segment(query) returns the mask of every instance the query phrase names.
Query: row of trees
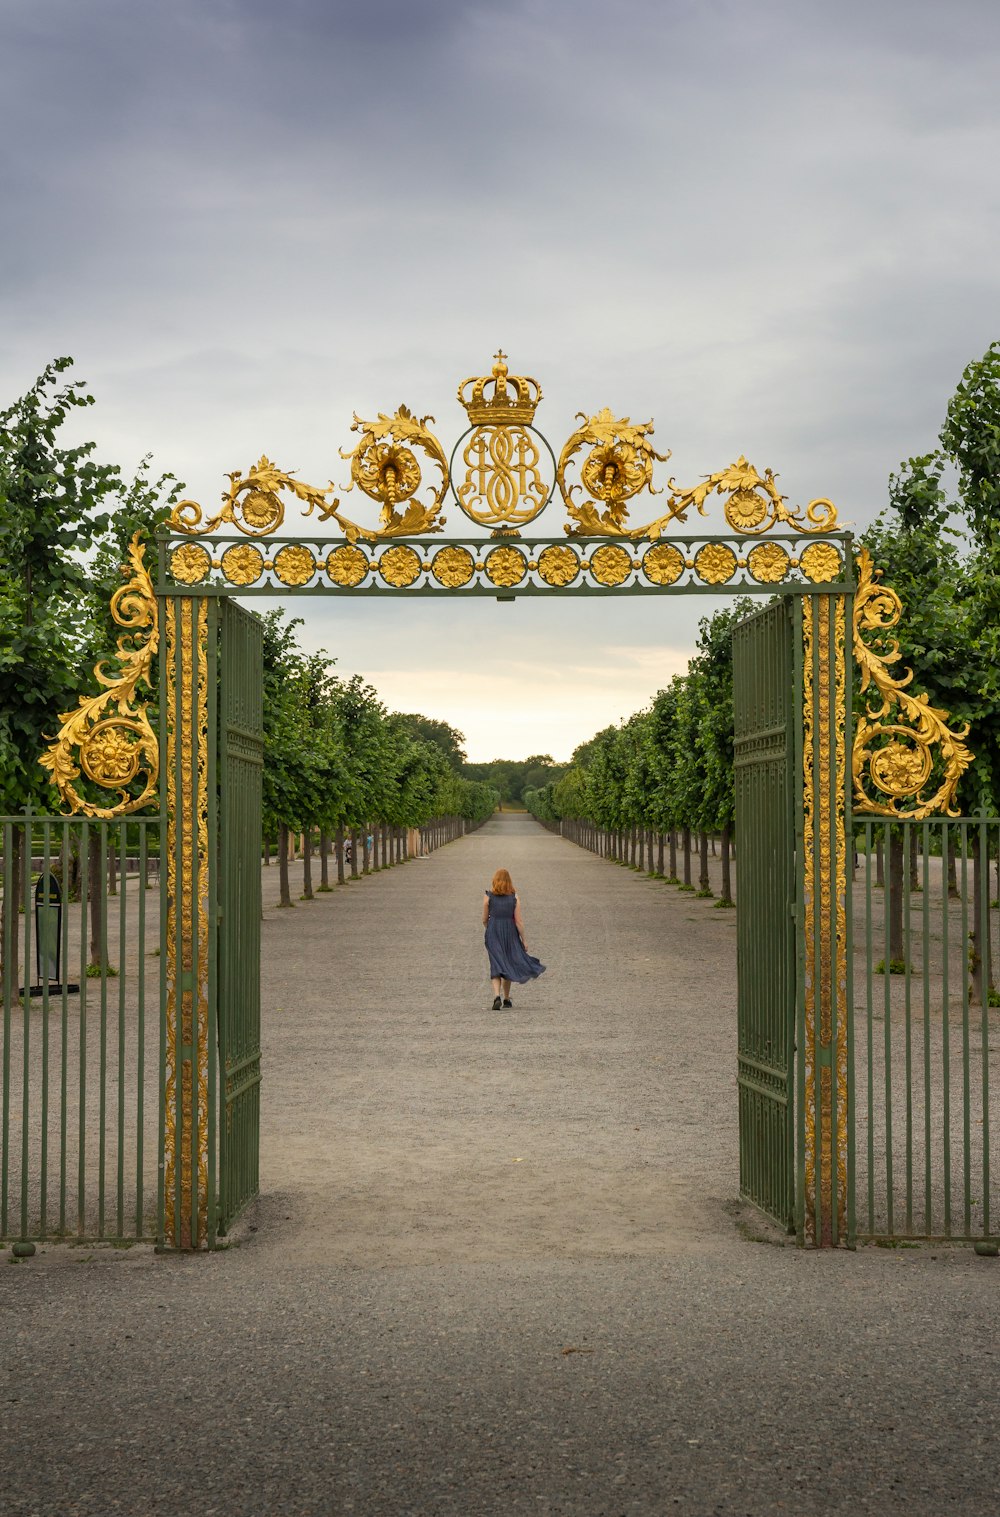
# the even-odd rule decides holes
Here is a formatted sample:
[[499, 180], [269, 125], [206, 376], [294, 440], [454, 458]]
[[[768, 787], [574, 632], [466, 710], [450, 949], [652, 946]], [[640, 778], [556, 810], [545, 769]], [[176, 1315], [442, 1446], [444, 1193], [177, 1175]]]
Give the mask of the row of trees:
[[295, 639], [298, 622], [275, 610], [264, 618], [264, 698], [265, 754], [263, 796], [265, 837], [277, 840], [281, 906], [292, 905], [288, 873], [290, 834], [303, 835], [303, 897], [312, 898], [312, 833], [318, 832], [322, 888], [327, 885], [328, 853], [332, 842], [339, 882], [346, 877], [346, 845], [349, 841], [351, 875], [381, 859], [383, 865], [405, 856], [407, 831], [420, 828], [430, 842], [442, 841], [486, 820], [496, 808], [498, 796], [490, 784], [463, 776], [463, 736], [445, 723], [416, 714], [389, 712], [360, 676], [339, 679], [326, 653], [305, 654]]
[[[982, 358], [969, 365], [948, 405], [936, 450], [907, 461], [890, 479], [888, 506], [860, 540], [903, 601], [904, 617], [898, 632], [903, 664], [913, 669], [912, 689], [928, 691], [933, 703], [950, 710], [952, 724], [967, 723], [975, 762], [963, 779], [962, 808], [1000, 812], [1000, 343], [993, 343]], [[731, 631], [734, 623], [755, 604], [746, 598], [701, 623], [696, 653], [687, 672], [657, 694], [648, 708], [599, 733], [575, 751], [572, 766], [562, 777], [526, 792], [525, 802], [533, 814], [615, 857], [653, 866], [650, 837], [659, 838], [655, 872], [664, 873], [663, 834], [670, 848], [669, 877], [676, 878], [675, 846], [679, 833], [684, 883], [690, 886], [692, 837], [700, 839], [700, 888], [707, 890], [708, 836], [721, 835], [724, 873], [723, 900], [729, 900], [729, 857], [734, 818]], [[901, 871], [902, 843], [892, 834], [889, 863], [895, 875]]]
[[734, 819], [731, 631], [752, 604], [745, 596], [700, 624], [697, 651], [686, 671], [657, 694], [649, 707], [616, 726], [608, 726], [574, 751], [572, 765], [561, 778], [524, 794], [526, 808], [543, 823], [562, 823], [564, 832], [607, 856], [664, 875], [667, 850], [666, 877], [694, 890], [692, 858], [696, 845], [699, 859], [698, 889], [710, 896], [708, 861], [711, 837], [720, 835], [722, 860], [722, 902], [731, 905], [731, 855]]

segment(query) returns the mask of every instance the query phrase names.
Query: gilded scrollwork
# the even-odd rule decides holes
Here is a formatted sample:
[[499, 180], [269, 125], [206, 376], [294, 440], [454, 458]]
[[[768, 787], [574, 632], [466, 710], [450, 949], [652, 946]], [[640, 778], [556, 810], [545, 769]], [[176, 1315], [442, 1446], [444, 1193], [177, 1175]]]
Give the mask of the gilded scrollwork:
[[[152, 660], [159, 644], [156, 599], [144, 561], [145, 549], [137, 531], [128, 547], [128, 564], [123, 566], [123, 575], [131, 566], [131, 578], [112, 595], [110, 607], [115, 623], [125, 629], [116, 644], [117, 671], [110, 672], [102, 659], [93, 670], [102, 691], [96, 695], [80, 698], [77, 710], [60, 714], [61, 729], [40, 760], [70, 812], [106, 819], [136, 812], [155, 799], [159, 768], [159, 744], [148, 718], [146, 702], [139, 695], [140, 686], [150, 687]], [[104, 790], [118, 792], [118, 803], [103, 807], [82, 796], [77, 784], [82, 775]], [[138, 779], [141, 787], [137, 795], [131, 789]]]
[[[561, 453], [557, 469], [557, 482], [571, 520], [565, 526], [567, 534], [583, 536], [607, 535], [656, 540], [671, 522], [684, 522], [692, 505], [704, 516], [707, 499], [716, 492], [727, 497], [723, 509], [728, 526], [736, 533], [759, 536], [778, 524], [808, 533], [829, 531], [837, 525], [837, 508], [826, 498], [815, 499], [803, 510], [789, 508], [776, 483], [777, 476], [769, 469], [760, 474], [743, 456], [727, 468], [706, 477], [695, 486], [682, 490], [671, 478], [667, 483], [666, 510], [653, 520], [635, 528], [628, 524], [627, 502], [644, 490], [653, 493], [653, 461], [666, 462], [671, 453], [658, 454], [647, 440], [653, 429], [652, 421], [634, 426], [628, 418], [616, 419], [607, 408], [594, 416], [577, 413], [583, 424], [570, 436]], [[581, 482], [570, 485], [567, 480], [567, 468], [578, 452], [589, 444], [590, 449], [580, 469]], [[575, 501], [573, 495], [583, 487], [592, 498]]]
[[[341, 526], [350, 543], [362, 540], [373, 542], [400, 536], [440, 532], [446, 522], [440, 511], [449, 483], [448, 459], [441, 444], [426, 424], [434, 420], [433, 416], [416, 417], [402, 404], [391, 418], [380, 412], [376, 421], [364, 421], [355, 414], [351, 430], [362, 434], [355, 448], [340, 455], [351, 462], [351, 481], [345, 488], [346, 492], [356, 487], [381, 506], [379, 530], [366, 530], [331, 508], [329, 514]], [[440, 473], [440, 480], [432, 487], [430, 503], [421, 503], [414, 498], [423, 476], [414, 448], [421, 450]]]
[[852, 758], [852, 771], [856, 811], [916, 821], [937, 813], [958, 816], [957, 790], [960, 779], [974, 758], [964, 741], [969, 726], [949, 727], [947, 710], [933, 707], [926, 696], [907, 689], [913, 678], [911, 669], [898, 676], [889, 671], [902, 657], [897, 639], [889, 635], [898, 624], [903, 610], [898, 594], [879, 582], [882, 571], [875, 569], [869, 551], [863, 548], [857, 556], [858, 578], [853, 617], [853, 643], [855, 659], [860, 670], [860, 693], [872, 692], [864, 713], [857, 719]]
[[[647, 439], [654, 429], [652, 422], [632, 424], [629, 418], [616, 418], [608, 407], [593, 416], [576, 413], [582, 425], [573, 432], [562, 449], [557, 465], [556, 480], [571, 521], [566, 528], [567, 532], [579, 535], [641, 536], [627, 527], [627, 502], [644, 490], [656, 495], [653, 484], [653, 461], [665, 462], [671, 455], [657, 453]], [[580, 481], [570, 484], [567, 478], [567, 469], [582, 448], [590, 449], [579, 468]], [[590, 497], [574, 502], [574, 492], [587, 491]]]
[[336, 519], [336, 499], [328, 505], [326, 497], [334, 491], [332, 484], [323, 490], [296, 479], [293, 474], [280, 469], [265, 454], [245, 475], [240, 469], [227, 475], [229, 486], [222, 494], [222, 510], [209, 521], [203, 522], [203, 508], [193, 500], [181, 500], [174, 508], [168, 523], [172, 529], [189, 533], [209, 533], [230, 525], [249, 536], [266, 536], [278, 531], [284, 522], [285, 506], [280, 493], [287, 490], [305, 505], [304, 516], [317, 510], [319, 520]]

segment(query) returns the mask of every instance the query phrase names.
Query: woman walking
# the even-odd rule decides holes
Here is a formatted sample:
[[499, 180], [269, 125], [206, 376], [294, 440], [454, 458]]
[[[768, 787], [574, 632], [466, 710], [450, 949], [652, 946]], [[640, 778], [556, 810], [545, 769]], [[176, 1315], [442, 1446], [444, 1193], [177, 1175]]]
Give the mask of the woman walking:
[[507, 869], [498, 869], [484, 897], [482, 918], [485, 929], [485, 944], [489, 959], [491, 982], [494, 993], [493, 1010], [511, 1009], [510, 991], [512, 982], [522, 984], [543, 974], [546, 967], [526, 951], [525, 930], [519, 900]]

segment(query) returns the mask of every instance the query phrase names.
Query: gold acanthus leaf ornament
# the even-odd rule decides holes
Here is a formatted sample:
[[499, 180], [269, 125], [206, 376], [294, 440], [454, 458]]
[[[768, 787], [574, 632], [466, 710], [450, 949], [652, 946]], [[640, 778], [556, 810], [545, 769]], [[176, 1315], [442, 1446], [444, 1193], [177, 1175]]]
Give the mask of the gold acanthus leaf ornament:
[[188, 533], [209, 533], [225, 526], [232, 526], [249, 536], [267, 536], [280, 529], [284, 521], [285, 507], [280, 491], [288, 491], [305, 504], [304, 516], [317, 510], [320, 521], [336, 517], [336, 499], [328, 505], [326, 497], [336, 489], [331, 483], [324, 491], [296, 479], [292, 473], [281, 470], [265, 454], [246, 474], [238, 470], [227, 475], [229, 487], [222, 493], [222, 510], [209, 521], [203, 522], [203, 508], [194, 500], [182, 500], [176, 504], [168, 521], [170, 528]]
[[[670, 455], [656, 452], [647, 439], [653, 430], [652, 421], [633, 425], [628, 418], [616, 419], [610, 409], [606, 408], [589, 418], [584, 412], [576, 413], [582, 423], [563, 446], [557, 466], [556, 479], [571, 520], [565, 531], [578, 535], [606, 535], [637, 536], [641, 534], [627, 528], [627, 502], [644, 489], [656, 495], [652, 484], [654, 460], [665, 462]], [[590, 450], [580, 467], [581, 482], [568, 484], [566, 470], [578, 452], [589, 445]], [[574, 503], [573, 494], [585, 488], [591, 498]]]
[[[81, 697], [77, 710], [60, 714], [61, 730], [40, 759], [69, 811], [104, 819], [130, 814], [141, 809], [156, 798], [159, 763], [159, 741], [148, 720], [146, 705], [137, 694], [140, 684], [150, 685], [151, 662], [158, 645], [157, 606], [152, 584], [144, 563], [145, 548], [137, 531], [128, 547], [128, 564], [123, 566], [123, 575], [131, 569], [131, 578], [111, 596], [110, 608], [115, 623], [126, 629], [117, 641], [118, 672], [110, 673], [102, 659], [93, 671], [103, 690], [94, 696]], [[104, 808], [87, 800], [76, 786], [81, 774], [103, 789], [118, 792], [119, 803]], [[130, 787], [141, 776], [140, 794], [130, 794]]]
[[[878, 582], [883, 571], [875, 569], [868, 549], [862, 549], [857, 556], [858, 579], [853, 612], [853, 650], [860, 672], [860, 693], [872, 690], [879, 700], [870, 699], [864, 714], [857, 720], [852, 759], [855, 812], [919, 821], [938, 812], [957, 817], [957, 786], [974, 757], [964, 742], [969, 726], [948, 727], [948, 711], [931, 706], [926, 696], [906, 689], [914, 677], [911, 669], [898, 676], [889, 671], [902, 657], [896, 637], [886, 636], [899, 622], [903, 607], [896, 591]], [[876, 646], [865, 643], [865, 635], [874, 637]], [[936, 781], [936, 790], [928, 796], [925, 790]], [[892, 712], [897, 719], [886, 721]]]
[[[393, 538], [441, 531], [446, 522], [439, 512], [449, 483], [448, 459], [439, 441], [426, 425], [435, 419], [429, 415], [418, 419], [402, 404], [392, 417], [380, 412], [376, 421], [365, 421], [355, 414], [351, 430], [362, 434], [354, 450], [341, 450], [341, 457], [351, 461], [351, 479], [344, 492], [357, 488], [381, 505], [379, 530], [367, 530], [331, 509], [329, 515], [339, 523], [351, 543], [361, 539], [372, 542]], [[425, 504], [413, 499], [423, 477], [414, 448], [420, 449], [440, 472], [440, 483], [431, 487], [431, 500]]]
[[[666, 462], [671, 453], [658, 454], [647, 440], [653, 429], [652, 421], [634, 426], [628, 418], [616, 419], [607, 408], [594, 416], [577, 413], [583, 424], [570, 436], [561, 453], [557, 470], [557, 482], [571, 519], [565, 526], [567, 534], [575, 536], [619, 536], [656, 541], [670, 522], [684, 522], [692, 505], [704, 516], [707, 499], [715, 492], [727, 496], [723, 510], [730, 529], [740, 534], [761, 535], [777, 524], [810, 533], [827, 532], [837, 525], [837, 510], [825, 497], [811, 501], [805, 509], [790, 509], [776, 485], [776, 475], [769, 469], [762, 474], [743, 457], [688, 489], [681, 489], [672, 478], [667, 483], [667, 508], [658, 518], [635, 528], [628, 524], [627, 502], [644, 489], [657, 495], [652, 483], [654, 461]], [[581, 482], [569, 485], [566, 476], [567, 467], [582, 447], [591, 448], [580, 469]], [[582, 486], [592, 498], [575, 501], [573, 496]]]

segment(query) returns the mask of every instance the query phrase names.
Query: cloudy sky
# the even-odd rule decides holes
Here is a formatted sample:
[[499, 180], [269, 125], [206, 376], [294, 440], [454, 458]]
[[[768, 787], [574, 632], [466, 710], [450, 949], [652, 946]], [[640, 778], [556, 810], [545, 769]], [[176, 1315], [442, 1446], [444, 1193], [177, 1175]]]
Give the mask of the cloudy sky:
[[[1000, 335], [1000, 5], [980, 0], [488, 0], [0, 0], [2, 190], [0, 398], [13, 399], [55, 354], [71, 353], [99, 401], [84, 420], [104, 456], [130, 470], [147, 451], [206, 504], [218, 497], [224, 471], [249, 466], [262, 452], [316, 484], [347, 479], [337, 449], [352, 444], [350, 417], [406, 405], [433, 415], [448, 449], [466, 422], [454, 396], [460, 378], [485, 371], [498, 345], [546, 391], [536, 422], [558, 449], [578, 409], [655, 419], [655, 441], [687, 484], [744, 454], [776, 470], [793, 502], [828, 494], [848, 521], [862, 526], [883, 504], [887, 475], [904, 456], [932, 447], [947, 398], [966, 363]], [[687, 660], [707, 599], [651, 597], [602, 601], [425, 603], [310, 600], [303, 640], [370, 678], [390, 705], [443, 717], [464, 730], [472, 758], [547, 750], [560, 759], [598, 727], [634, 711]]]

